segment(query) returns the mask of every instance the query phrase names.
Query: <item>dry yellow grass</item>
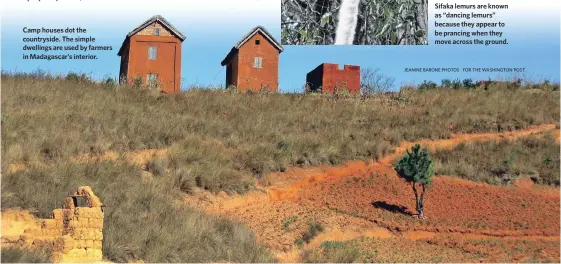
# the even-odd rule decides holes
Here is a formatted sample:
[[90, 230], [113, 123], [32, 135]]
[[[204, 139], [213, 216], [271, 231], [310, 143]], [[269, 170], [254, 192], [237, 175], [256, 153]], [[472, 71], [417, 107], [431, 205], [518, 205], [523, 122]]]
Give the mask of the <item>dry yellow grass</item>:
[[[243, 262], [266, 262], [272, 260], [270, 254], [255, 241], [254, 234], [243, 226], [218, 218], [210, 217], [190, 208], [174, 206], [175, 202], [195, 186], [214, 192], [243, 193], [255, 188], [255, 178], [260, 179], [268, 172], [282, 171], [289, 167], [325, 164], [338, 164], [348, 160], [375, 159], [383, 156], [403, 140], [412, 141], [423, 138], [448, 138], [452, 133], [492, 132], [517, 129], [540, 124], [559, 123], [559, 94], [551, 92], [529, 93], [505, 89], [485, 91], [440, 90], [421, 92], [405, 92], [391, 96], [366, 98], [348, 98], [294, 94], [239, 94], [194, 89], [187, 92], [167, 96], [125, 87], [109, 88], [86, 80], [57, 78], [43, 75], [2, 74], [2, 175], [10, 174], [2, 180], [2, 205], [36, 210], [39, 217], [49, 213], [66, 193], [81, 185], [92, 186], [107, 206], [104, 247], [105, 257], [111, 261], [182, 262], [232, 261]], [[141, 153], [167, 149], [167, 156], [140, 155], [144, 168], [128, 162], [125, 153]], [[147, 171], [153, 176], [149, 181], [139, 180]], [[86, 157], [87, 163], [74, 162], [76, 157]], [[87, 157], [102, 157], [90, 161]]]

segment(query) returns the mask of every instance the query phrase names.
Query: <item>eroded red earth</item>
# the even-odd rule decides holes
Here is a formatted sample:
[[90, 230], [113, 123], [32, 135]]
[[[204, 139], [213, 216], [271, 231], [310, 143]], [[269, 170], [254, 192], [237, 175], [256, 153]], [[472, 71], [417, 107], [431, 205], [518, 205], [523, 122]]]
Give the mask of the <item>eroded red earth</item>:
[[[326, 166], [311, 168], [294, 168], [282, 173], [275, 173], [265, 176], [269, 185], [245, 195], [232, 196], [222, 195], [212, 195], [204, 192], [186, 197], [185, 202], [191, 205], [200, 207], [208, 213], [222, 215], [241, 222], [253, 229], [260, 240], [276, 252], [280, 261], [297, 262], [301, 251], [318, 246], [323, 241], [361, 240], [362, 247], [384, 247], [375, 239], [386, 239], [397, 246], [395, 260], [380, 258], [373, 261], [399, 261], [399, 244], [406, 248], [409, 243], [421, 243], [418, 247], [441, 247], [443, 252], [452, 252], [443, 261], [461, 262], [470, 261], [529, 261], [534, 260], [559, 262], [560, 189], [534, 185], [530, 180], [523, 180], [512, 186], [506, 187], [493, 186], [445, 176], [435, 177], [433, 186], [426, 192], [425, 209], [427, 219], [420, 221], [415, 216], [415, 202], [410, 185], [397, 177], [391, 164], [404, 150], [417, 143], [429, 148], [448, 148], [465, 141], [506, 139], [533, 134], [558, 133], [555, 125], [545, 125], [520, 131], [495, 134], [456, 135], [446, 140], [424, 140], [419, 142], [404, 142], [394, 153], [376, 162], [352, 162], [339, 166]], [[321, 223], [326, 229], [302, 248], [295, 246], [295, 241], [300, 238], [311, 222]], [[434, 254], [425, 261], [433, 261]], [[423, 260], [420, 252], [417, 257]], [[522, 247], [518, 243], [524, 242]]]

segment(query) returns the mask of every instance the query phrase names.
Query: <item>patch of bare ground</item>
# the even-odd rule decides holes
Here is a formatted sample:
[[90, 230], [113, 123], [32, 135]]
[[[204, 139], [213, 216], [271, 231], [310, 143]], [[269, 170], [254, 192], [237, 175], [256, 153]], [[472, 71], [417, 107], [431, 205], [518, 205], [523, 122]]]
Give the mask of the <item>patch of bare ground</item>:
[[363, 235], [379, 237], [390, 237], [391, 233], [387, 229], [374, 227], [369, 221], [359, 218], [343, 215], [327, 208], [316, 207], [311, 204], [299, 203], [287, 200], [272, 201], [267, 194], [261, 191], [252, 191], [245, 195], [236, 195], [229, 197], [225, 194], [216, 196], [204, 191], [200, 191], [195, 194], [186, 197], [185, 201], [188, 205], [199, 207], [209, 214], [223, 215], [243, 223], [255, 231], [258, 240], [262, 241], [269, 247], [280, 253], [281, 257], [287, 254], [291, 254], [292, 250], [297, 248], [296, 242], [306, 230], [309, 223], [318, 223], [325, 227], [324, 231], [317, 236], [317, 240], [311, 240], [309, 244], [316, 246], [324, 240], [334, 239], [339, 240], [349, 240]]
[[[316, 250], [326, 241], [361, 241], [363, 261], [388, 261], [395, 262], [413, 260], [465, 262], [495, 260], [523, 261], [530, 258], [545, 259], [559, 257], [559, 249], [551, 246], [559, 241], [559, 189], [545, 186], [538, 186], [526, 179], [519, 180], [511, 187], [494, 186], [446, 176], [437, 177], [426, 196], [425, 213], [428, 219], [421, 221], [415, 218], [414, 203], [411, 187], [396, 176], [391, 163], [415, 142], [404, 142], [391, 154], [377, 161], [364, 162], [360, 161], [349, 162], [339, 166], [321, 166], [310, 168], [291, 168], [283, 172], [272, 173], [265, 176], [259, 190], [243, 195], [215, 195], [202, 191], [185, 197], [185, 203], [199, 207], [208, 213], [222, 215], [241, 222], [255, 231], [258, 239], [275, 251], [279, 260], [286, 262], [302, 261], [304, 253]], [[422, 144], [430, 149], [451, 148], [460, 143], [476, 140], [487, 140], [514, 139], [526, 135], [550, 133], [555, 129], [555, 125], [545, 125], [519, 131], [491, 134], [456, 135], [450, 139], [438, 140], [421, 140]], [[319, 222], [326, 228], [308, 243], [298, 246], [295, 242], [305, 231], [309, 222]], [[495, 254], [495, 248], [483, 253], [470, 249], [486, 241], [508, 247], [508, 255]], [[523, 250], [536, 251], [545, 247], [546, 255], [526, 254], [524, 259], [514, 253], [515, 243], [536, 244]], [[398, 255], [409, 249], [408, 243], [428, 249], [426, 254], [417, 249], [410, 255]], [[368, 250], [376, 248], [384, 254], [369, 255]], [[463, 241], [452, 245], [442, 241]]]

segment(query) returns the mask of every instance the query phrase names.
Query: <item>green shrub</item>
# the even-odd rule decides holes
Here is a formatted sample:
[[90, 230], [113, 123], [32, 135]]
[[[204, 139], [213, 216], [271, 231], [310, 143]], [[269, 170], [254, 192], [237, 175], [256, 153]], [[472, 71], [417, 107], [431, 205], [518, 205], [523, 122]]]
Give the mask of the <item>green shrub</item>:
[[84, 73], [80, 74], [72, 72], [70, 72], [66, 75], [65, 79], [72, 82], [86, 84], [91, 84], [94, 82]]
[[133, 88], [139, 89], [143, 88], [143, 82], [142, 77], [138, 76], [133, 78]]
[[[407, 149], [407, 153], [393, 166], [399, 177], [400, 177], [409, 183], [411, 183], [416, 202], [416, 211], [417, 209], [419, 219], [424, 219], [424, 196], [426, 187], [432, 183], [431, 178], [434, 174], [433, 163], [428, 152], [424, 150], [421, 150], [421, 145], [417, 144], [411, 148], [411, 153]], [[421, 187], [420, 195], [417, 190], [417, 184]]]
[[436, 83], [432, 81], [430, 81], [424, 80], [418, 87], [418, 89], [422, 91], [427, 90], [436, 89], [438, 87]]
[[104, 87], [106, 88], [113, 89], [117, 87], [118, 85], [114, 78], [106, 77], [102, 82]]
[[296, 216], [292, 216], [283, 220], [283, 228], [285, 231], [286, 232], [290, 231], [290, 227], [293, 223], [297, 221], [298, 217]]
[[314, 238], [320, 233], [324, 230], [324, 227], [319, 223], [313, 222], [308, 224], [308, 228], [306, 231], [302, 233], [302, 235], [301, 239], [306, 243], [310, 243], [313, 238]]

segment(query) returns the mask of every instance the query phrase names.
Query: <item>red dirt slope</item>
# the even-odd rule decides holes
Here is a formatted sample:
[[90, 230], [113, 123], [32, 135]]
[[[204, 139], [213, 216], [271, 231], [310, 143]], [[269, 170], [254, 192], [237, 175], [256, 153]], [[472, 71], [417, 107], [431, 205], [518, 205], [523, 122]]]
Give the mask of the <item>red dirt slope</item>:
[[[439, 246], [455, 248], [470, 255], [471, 261], [481, 246], [480, 241], [497, 241], [486, 247], [492, 255], [488, 260], [503, 261], [505, 256], [492, 253], [518, 241], [538, 241], [536, 246], [528, 245], [526, 250], [543, 250], [546, 246], [548, 253], [543, 258], [559, 258], [559, 233], [560, 197], [558, 188], [535, 186], [526, 181], [511, 187], [492, 186], [451, 177], [436, 177], [433, 187], [426, 193], [425, 210], [426, 220], [420, 221], [414, 217], [414, 197], [410, 186], [397, 177], [390, 163], [416, 142], [404, 142], [392, 155], [385, 157], [378, 162], [366, 162], [357, 161], [334, 167], [326, 166], [311, 168], [293, 168], [281, 173], [273, 173], [266, 176], [267, 187], [247, 195], [230, 197], [226, 195], [216, 196], [206, 193], [186, 197], [185, 201], [189, 204], [201, 207], [207, 212], [221, 215], [243, 222], [255, 231], [259, 239], [277, 252], [281, 261], [299, 261], [298, 256], [299, 249], [294, 246], [294, 241], [300, 237], [310, 221], [322, 223], [327, 229], [304, 248], [330, 240], [351, 240], [362, 236], [380, 239], [399, 239], [427, 241]], [[556, 131], [554, 125], [545, 125], [521, 131], [493, 134], [457, 135], [447, 140], [424, 140], [419, 143], [430, 148], [448, 148], [465, 141], [476, 140], [495, 140]], [[287, 229], [285, 223], [291, 218], [296, 219]], [[524, 258], [512, 258], [505, 261], [524, 261]], [[459, 257], [450, 261], [465, 261]]]

